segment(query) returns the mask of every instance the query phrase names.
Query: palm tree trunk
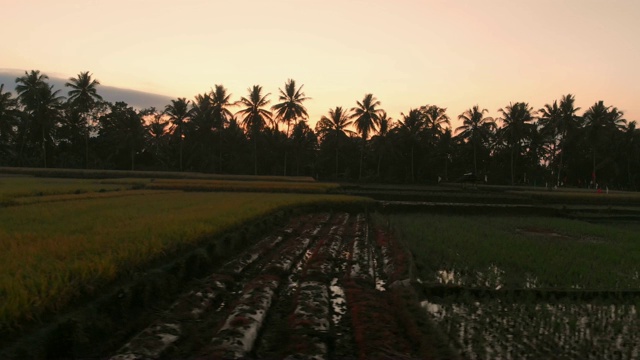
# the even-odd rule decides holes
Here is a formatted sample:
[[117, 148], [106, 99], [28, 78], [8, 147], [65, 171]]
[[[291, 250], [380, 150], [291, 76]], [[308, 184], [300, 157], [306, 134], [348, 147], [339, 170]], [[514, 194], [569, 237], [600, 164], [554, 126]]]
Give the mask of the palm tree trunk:
[[444, 180], [447, 181], [448, 181], [448, 154], [445, 158], [444, 176]]
[[87, 130], [87, 133], [85, 137], [85, 168], [88, 169], [89, 167], [89, 155], [88, 146], [89, 134]]
[[593, 163], [592, 179], [594, 187], [595, 189], [597, 179], [596, 176], [596, 150], [594, 146], [592, 153]]
[[257, 141], [255, 137], [254, 138], [254, 171], [254, 175], [257, 175]]
[[359, 176], [359, 180], [363, 179], [362, 178], [362, 174], [363, 162], [364, 153], [365, 141], [366, 141], [363, 137], [363, 143], [362, 143], [360, 161]]
[[338, 153], [338, 133], [336, 133], [335, 153], [335, 177], [336, 181], [338, 177], [338, 158], [339, 160]]
[[474, 159], [474, 175], [478, 176], [477, 175], [477, 154], [476, 145], [475, 141], [473, 145]]
[[414, 162], [414, 147], [412, 144], [411, 149], [411, 181], [412, 183], [415, 182]]
[[284, 169], [283, 176], [287, 176], [287, 152], [285, 149], [284, 160]]
[[131, 158], [131, 169], [132, 171], [135, 170], [135, 152], [134, 147], [132, 142], [131, 147], [131, 154], [130, 152]]
[[514, 167], [514, 156], [515, 150], [516, 149], [512, 148], [511, 153], [511, 184], [512, 186], [515, 184]]
[[183, 169], [183, 143], [182, 136], [180, 136], [180, 140], [179, 155], [179, 168], [181, 172]]
[[382, 157], [382, 155], [383, 157], [382, 152], [379, 156], [377, 167], [377, 176], [379, 179], [380, 175], [380, 169]]
[[42, 126], [41, 130], [42, 142], [43, 158], [44, 168], [47, 168], [47, 154], [46, 150], [45, 133], [44, 126]]

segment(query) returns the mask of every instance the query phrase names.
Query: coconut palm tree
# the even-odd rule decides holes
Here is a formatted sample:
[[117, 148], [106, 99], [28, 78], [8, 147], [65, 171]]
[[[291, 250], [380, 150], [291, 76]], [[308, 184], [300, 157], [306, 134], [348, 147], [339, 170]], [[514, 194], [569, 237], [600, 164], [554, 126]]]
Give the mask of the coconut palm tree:
[[549, 151], [550, 155], [549, 166], [557, 165], [557, 183], [559, 186], [561, 169], [562, 165], [558, 163], [557, 159], [559, 156], [559, 144], [562, 139], [561, 134], [562, 114], [562, 110], [558, 105], [558, 103], [555, 99], [552, 104], [545, 104], [544, 107], [538, 110], [541, 115], [540, 118], [539, 123], [541, 127], [541, 132], [545, 139], [546, 143], [550, 144], [551, 148]]
[[233, 106], [237, 105], [237, 103], [230, 100], [232, 95], [228, 91], [223, 85], [218, 85], [216, 84], [209, 94], [212, 105], [212, 113], [214, 124], [214, 137], [218, 145], [219, 153], [219, 171], [223, 170], [222, 169], [223, 148], [222, 143], [223, 142], [222, 135], [224, 128], [229, 125], [230, 122], [234, 117], [233, 113], [228, 109]]
[[296, 89], [296, 84], [294, 79], [288, 79], [283, 89], [279, 89], [280, 94], [279, 99], [280, 102], [271, 107], [274, 112], [276, 119], [282, 123], [287, 125], [287, 137], [289, 136], [290, 124], [301, 118], [307, 118], [308, 114], [303, 102], [312, 98], [306, 97], [305, 92], [302, 92], [303, 85]]
[[379, 179], [380, 176], [380, 169], [382, 160], [384, 154], [390, 150], [389, 133], [393, 126], [393, 119], [389, 117], [385, 111], [381, 111], [379, 118], [379, 127], [376, 135], [372, 137], [372, 141], [374, 145], [374, 147], [378, 153], [378, 160], [376, 174]]
[[18, 110], [18, 103], [17, 99], [13, 98], [11, 92], [4, 92], [4, 84], [0, 84], [0, 154], [7, 152], [15, 134], [15, 127], [18, 123], [20, 113]]
[[462, 125], [455, 129], [455, 133], [463, 139], [472, 143], [474, 160], [474, 174], [478, 175], [477, 164], [477, 149], [481, 141], [486, 140], [490, 133], [496, 130], [496, 124], [493, 118], [483, 116], [489, 111], [486, 109], [480, 109], [477, 104], [458, 116], [458, 119], [463, 121]]
[[35, 69], [21, 77], [16, 78], [16, 91], [18, 95], [18, 101], [24, 108], [27, 118], [27, 126], [23, 126], [23, 131], [28, 132], [35, 141], [40, 143], [44, 168], [48, 167], [47, 150], [48, 145], [53, 143], [52, 133], [57, 126], [61, 118], [61, 105], [62, 97], [58, 96], [59, 90], [53, 91], [53, 86], [47, 83], [48, 76], [44, 75]]
[[65, 83], [65, 86], [71, 88], [68, 92], [68, 102], [74, 110], [78, 112], [80, 119], [84, 124], [85, 152], [85, 167], [88, 168], [89, 164], [89, 148], [88, 144], [91, 130], [92, 119], [88, 118], [89, 114], [95, 109], [97, 103], [103, 100], [101, 96], [97, 92], [97, 86], [101, 84], [98, 80], [92, 79], [92, 75], [87, 71], [78, 73], [77, 78], [69, 78], [69, 82]]
[[176, 100], [171, 100], [171, 104], [166, 105], [164, 112], [165, 115], [167, 115], [172, 127], [171, 130], [175, 138], [177, 138], [179, 143], [179, 170], [183, 171], [183, 145], [184, 141], [186, 124], [190, 119], [192, 115], [192, 112], [189, 108], [190, 101], [185, 98], [179, 98]]
[[352, 131], [346, 128], [352, 124], [350, 113], [344, 111], [343, 108], [338, 106], [334, 109], [329, 109], [327, 117], [323, 115], [316, 125], [315, 131], [321, 136], [323, 142], [328, 140], [330, 138], [334, 138], [335, 156], [335, 177], [337, 180], [338, 174], [339, 144], [340, 138], [355, 133]]
[[409, 114], [400, 113], [403, 119], [398, 122], [398, 130], [401, 135], [410, 145], [411, 177], [411, 182], [415, 182], [415, 165], [414, 156], [415, 148], [421, 140], [421, 136], [423, 133], [426, 126], [423, 112], [418, 109], [410, 109]]
[[254, 146], [254, 174], [257, 175], [257, 139], [260, 133], [265, 127], [268, 119], [270, 122], [272, 118], [272, 113], [264, 108], [271, 102], [266, 98], [271, 94], [262, 95], [262, 86], [254, 85], [253, 87], [248, 89], [249, 95], [248, 97], [242, 97], [238, 103], [245, 107], [235, 114], [240, 114], [243, 118], [242, 123], [246, 131], [250, 136]]
[[533, 122], [535, 111], [527, 103], [521, 102], [517, 102], [514, 104], [510, 103], [507, 107], [498, 110], [502, 115], [503, 126], [501, 130], [503, 139], [511, 148], [510, 154], [511, 172], [511, 184], [515, 185], [515, 170], [514, 165], [516, 152], [520, 151], [523, 142], [527, 140], [535, 129]]
[[576, 114], [581, 108], [575, 106], [575, 96], [571, 94], [563, 95], [559, 104], [561, 115], [561, 119], [557, 126], [560, 137], [559, 147], [560, 149], [560, 165], [558, 175], [558, 181], [560, 180], [562, 171], [564, 171], [564, 165], [566, 161], [567, 144], [574, 138], [581, 135], [579, 133], [581, 117]]
[[232, 119], [234, 115], [229, 109], [231, 107], [236, 105], [238, 103], [230, 101], [232, 94], [228, 93], [228, 90], [222, 85], [218, 85], [216, 84], [209, 94], [211, 100], [212, 106], [212, 114], [214, 118], [214, 126], [216, 129], [220, 129]]
[[597, 177], [597, 157], [599, 148], [606, 148], [605, 142], [612, 137], [615, 130], [623, 129], [626, 125], [626, 121], [623, 117], [623, 112], [614, 107], [609, 106], [605, 106], [603, 101], [598, 101], [584, 113], [586, 136], [592, 151], [592, 181], [596, 185]]
[[[290, 127], [292, 120], [295, 124], [296, 120], [301, 118], [303, 119], [308, 117], [307, 111], [303, 104], [303, 102], [309, 99], [302, 90], [303, 85], [296, 89], [296, 85], [294, 79], [288, 79], [283, 90], [279, 89], [280, 94], [279, 99], [281, 102], [272, 106], [276, 119], [287, 125], [286, 138], [288, 140]], [[287, 154], [286, 145], [285, 143], [284, 166], [284, 176], [287, 172]]]
[[433, 135], [442, 134], [446, 128], [450, 127], [451, 125], [449, 116], [446, 113], [447, 108], [442, 108], [435, 105], [422, 106], [421, 109], [424, 115], [425, 125], [426, 129]]
[[155, 111], [157, 110], [153, 107], [143, 111], [147, 120], [145, 127], [149, 141], [149, 144], [152, 148], [156, 161], [161, 161], [160, 150], [161, 146], [166, 143], [166, 139], [168, 132], [169, 122], [165, 118], [164, 113]]
[[365, 146], [370, 133], [376, 130], [379, 125], [379, 117], [382, 110], [375, 107], [382, 105], [372, 94], [365, 94], [362, 102], [358, 101], [356, 107], [351, 108], [351, 119], [354, 119], [354, 123], [357, 131], [362, 137], [361, 152], [360, 160], [359, 179], [362, 179], [362, 172]]

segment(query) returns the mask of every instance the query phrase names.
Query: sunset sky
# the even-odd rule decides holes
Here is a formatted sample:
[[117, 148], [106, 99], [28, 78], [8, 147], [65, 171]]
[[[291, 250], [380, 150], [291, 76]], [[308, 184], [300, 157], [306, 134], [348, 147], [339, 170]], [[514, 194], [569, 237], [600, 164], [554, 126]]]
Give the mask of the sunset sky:
[[498, 116], [497, 109], [517, 101], [525, 101], [537, 109], [569, 92], [576, 95], [578, 105], [584, 110], [600, 99], [622, 110], [628, 120], [640, 120], [640, 1], [548, 0], [423, 1], [357, 0], [236, 0], [232, 1], [98, 0], [0, 0], [3, 34], [0, 43], [0, 69], [20, 71], [38, 69], [52, 77], [67, 78], [87, 69], [105, 85], [191, 99], [220, 83], [228, 88], [236, 101], [251, 85], [258, 84], [271, 94], [272, 105], [277, 102], [277, 92], [289, 77], [295, 79], [312, 99], [307, 104], [312, 125], [331, 107], [340, 106], [350, 108], [367, 93], [372, 93], [382, 102], [382, 106], [395, 120], [412, 108], [431, 103], [446, 108], [456, 127], [459, 113], [476, 104], [488, 109], [491, 116]]

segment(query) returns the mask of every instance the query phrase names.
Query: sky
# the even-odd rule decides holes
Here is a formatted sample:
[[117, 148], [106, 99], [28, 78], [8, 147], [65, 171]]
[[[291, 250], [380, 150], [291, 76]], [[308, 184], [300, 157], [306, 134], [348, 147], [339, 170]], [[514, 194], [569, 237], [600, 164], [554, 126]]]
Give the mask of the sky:
[[277, 103], [278, 91], [290, 77], [304, 86], [304, 91], [311, 99], [306, 104], [311, 125], [335, 106], [351, 108], [368, 93], [372, 93], [392, 118], [399, 119], [412, 108], [428, 104], [445, 107], [454, 127], [459, 126], [458, 115], [477, 104], [494, 116], [511, 102], [525, 101], [536, 110], [570, 92], [583, 111], [600, 100], [623, 111], [627, 120], [640, 120], [640, 20], [640, 0], [441, 0], [268, 0], [183, 0], [0, 0], [2, 32], [0, 44], [0, 75], [38, 69], [50, 77], [64, 79], [89, 70], [104, 86], [162, 95], [158, 99], [185, 97], [191, 100], [197, 94], [207, 92], [216, 84], [222, 84], [233, 94], [232, 101], [247, 95], [249, 86], [258, 85], [271, 94], [271, 105]]

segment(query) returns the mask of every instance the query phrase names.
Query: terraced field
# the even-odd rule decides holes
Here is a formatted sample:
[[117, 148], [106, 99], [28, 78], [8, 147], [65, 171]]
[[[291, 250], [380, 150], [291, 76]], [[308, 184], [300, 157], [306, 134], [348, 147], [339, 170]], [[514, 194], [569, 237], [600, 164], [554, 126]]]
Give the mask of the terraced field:
[[266, 235], [241, 255], [233, 259], [181, 297], [168, 309], [160, 313], [156, 320], [133, 337], [112, 355], [110, 359], [231, 358], [257, 357], [266, 358], [442, 358], [447, 349], [438, 347], [418, 303], [409, 281], [410, 273], [408, 254], [385, 231], [369, 229], [365, 214], [335, 213], [318, 213], [293, 217], [286, 225]]

